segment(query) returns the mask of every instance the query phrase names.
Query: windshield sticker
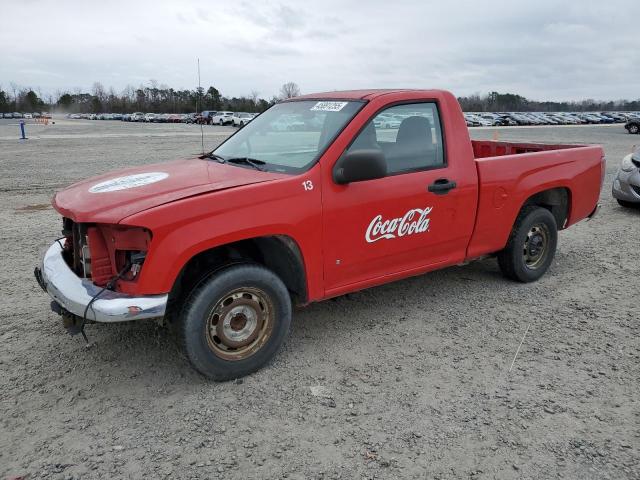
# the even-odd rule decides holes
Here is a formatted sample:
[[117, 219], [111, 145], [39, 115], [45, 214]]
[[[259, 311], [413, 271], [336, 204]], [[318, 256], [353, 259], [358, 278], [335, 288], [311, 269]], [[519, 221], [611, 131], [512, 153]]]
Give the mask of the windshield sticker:
[[309, 110], [314, 111], [318, 111], [337, 112], [341, 110], [349, 103], [347, 102], [323, 101], [319, 101]]
[[430, 223], [429, 215], [434, 207], [428, 207], [424, 209], [413, 209], [408, 211], [401, 217], [384, 220], [381, 214], [374, 217], [369, 225], [365, 234], [365, 239], [369, 244], [384, 239], [392, 239], [409, 235], [421, 233], [429, 231]]
[[100, 193], [117, 191], [122, 190], [139, 187], [161, 181], [167, 178], [170, 174], [163, 172], [147, 172], [149, 173], [136, 174], [112, 179], [96, 184], [89, 189], [89, 193]]

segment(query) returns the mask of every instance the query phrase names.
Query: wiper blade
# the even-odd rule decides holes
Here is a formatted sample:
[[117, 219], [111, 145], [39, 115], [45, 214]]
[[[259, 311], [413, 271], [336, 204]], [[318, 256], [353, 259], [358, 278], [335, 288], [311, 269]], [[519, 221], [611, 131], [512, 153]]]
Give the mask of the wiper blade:
[[261, 171], [266, 171], [263, 167], [266, 163], [264, 161], [252, 158], [246, 157], [237, 157], [233, 158], [229, 158], [225, 161], [229, 163], [244, 164], [249, 165], [254, 168]]
[[201, 157], [202, 158], [208, 158], [213, 159], [219, 162], [220, 163], [226, 163], [226, 161], [223, 157], [212, 152], [210, 152]]

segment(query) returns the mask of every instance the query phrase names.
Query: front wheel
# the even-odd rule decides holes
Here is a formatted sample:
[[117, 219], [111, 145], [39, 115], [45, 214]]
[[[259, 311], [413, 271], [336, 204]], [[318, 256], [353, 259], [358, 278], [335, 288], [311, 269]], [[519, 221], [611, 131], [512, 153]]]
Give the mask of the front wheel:
[[631, 134], [638, 134], [640, 130], [640, 126], [639, 126], [635, 124], [631, 124], [628, 128], [628, 132]]
[[554, 257], [557, 245], [557, 225], [554, 217], [549, 210], [541, 207], [531, 206], [523, 209], [518, 216], [506, 247], [498, 255], [498, 263], [503, 274], [508, 278], [525, 283], [538, 280], [548, 269]]
[[229, 267], [213, 275], [195, 288], [186, 301], [179, 319], [178, 332], [182, 346], [192, 365], [202, 374], [216, 381], [224, 381], [245, 376], [261, 368], [274, 357], [288, 334], [291, 322], [291, 300], [286, 287], [277, 275], [262, 266], [250, 264]]

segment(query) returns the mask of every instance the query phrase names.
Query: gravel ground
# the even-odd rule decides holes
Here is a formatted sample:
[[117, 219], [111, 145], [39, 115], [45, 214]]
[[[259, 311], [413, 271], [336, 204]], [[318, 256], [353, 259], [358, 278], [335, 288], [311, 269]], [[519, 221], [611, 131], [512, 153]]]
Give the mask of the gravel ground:
[[[473, 129], [473, 137], [541, 141], [603, 144], [609, 160], [600, 213], [593, 221], [580, 223], [561, 234], [556, 260], [547, 275], [536, 284], [522, 285], [502, 279], [494, 260], [477, 262], [386, 285], [311, 306], [295, 313], [292, 335], [272, 365], [240, 381], [215, 385], [194, 372], [179, 354], [168, 332], [152, 322], [88, 327], [92, 347], [87, 349], [80, 337], [69, 338], [31, 274], [41, 252], [58, 234], [61, 220], [48, 204], [54, 191], [68, 183], [118, 167], [174, 159], [200, 150], [199, 126], [151, 125], [59, 120], [52, 126], [28, 126], [29, 141], [17, 142], [17, 125], [0, 123], [0, 233], [5, 249], [0, 286], [0, 477], [23, 475], [33, 478], [474, 478], [640, 479], [640, 358], [638, 317], [640, 211], [621, 209], [610, 196], [612, 177], [621, 159], [640, 138], [626, 134], [622, 126]], [[205, 145], [214, 146], [233, 129], [221, 127], [205, 127]]]

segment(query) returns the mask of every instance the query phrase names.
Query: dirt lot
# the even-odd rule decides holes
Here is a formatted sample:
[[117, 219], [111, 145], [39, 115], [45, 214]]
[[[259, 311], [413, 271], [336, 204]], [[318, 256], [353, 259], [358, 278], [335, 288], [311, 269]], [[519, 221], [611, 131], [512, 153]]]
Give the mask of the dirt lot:
[[[90, 325], [88, 335], [94, 346], [87, 349], [80, 337], [68, 337], [31, 274], [41, 252], [60, 232], [60, 218], [48, 205], [53, 192], [70, 182], [118, 167], [172, 159], [196, 153], [200, 148], [199, 127], [182, 125], [148, 125], [113, 122], [61, 121], [49, 126], [29, 126], [27, 142], [17, 142], [17, 125], [0, 124], [0, 233], [4, 247], [0, 287], [0, 477], [27, 475], [31, 478], [467, 478], [640, 479], [640, 349], [638, 316], [640, 212], [621, 209], [610, 196], [611, 179], [621, 159], [640, 138], [628, 135], [621, 126], [511, 128], [498, 130], [501, 139], [602, 143], [609, 159], [600, 216], [561, 233], [557, 258], [548, 274], [535, 284], [519, 285], [501, 278], [495, 261], [488, 260], [429, 274], [314, 305], [295, 314], [291, 337], [273, 364], [241, 381], [215, 385], [194, 372], [178, 353], [168, 332], [152, 322], [112, 326]], [[222, 140], [232, 128], [205, 127], [205, 144], [210, 147]], [[492, 138], [495, 129], [474, 129], [473, 137]], [[526, 335], [512, 370], [508, 371], [526, 330]]]

